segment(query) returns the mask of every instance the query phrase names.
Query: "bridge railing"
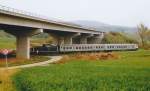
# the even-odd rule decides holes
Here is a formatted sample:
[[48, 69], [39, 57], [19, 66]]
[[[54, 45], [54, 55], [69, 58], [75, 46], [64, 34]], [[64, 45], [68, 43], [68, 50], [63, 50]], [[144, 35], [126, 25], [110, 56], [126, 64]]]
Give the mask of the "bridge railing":
[[6, 6], [0, 5], [0, 11], [7, 11], [19, 14], [30, 16], [40, 18], [47, 19], [49, 19], [44, 16], [37, 14], [25, 11], [12, 8]]

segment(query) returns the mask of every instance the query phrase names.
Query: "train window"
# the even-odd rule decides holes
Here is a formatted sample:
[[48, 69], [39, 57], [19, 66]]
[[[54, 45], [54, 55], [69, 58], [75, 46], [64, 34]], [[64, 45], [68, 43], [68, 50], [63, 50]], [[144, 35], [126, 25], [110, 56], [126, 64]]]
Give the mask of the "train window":
[[81, 49], [81, 47], [78, 48]]
[[81, 48], [84, 49], [84, 47]]
[[88, 49], [88, 47], [85, 47], [85, 49]]
[[78, 47], [75, 48], [78, 49]]

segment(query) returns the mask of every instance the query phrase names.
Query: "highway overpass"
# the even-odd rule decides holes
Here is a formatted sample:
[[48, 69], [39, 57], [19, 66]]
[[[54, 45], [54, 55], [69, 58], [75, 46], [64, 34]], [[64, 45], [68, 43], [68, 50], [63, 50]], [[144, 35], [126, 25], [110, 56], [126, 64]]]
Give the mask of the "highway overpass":
[[0, 5], [0, 29], [15, 36], [16, 36], [16, 46], [17, 44], [16, 51], [16, 57], [18, 58], [22, 58], [29, 59], [30, 57], [30, 37], [37, 34], [45, 32], [50, 34], [55, 40], [55, 42], [54, 43], [58, 45], [67, 44], [98, 44], [101, 42], [104, 33], [100, 31], [96, 31], [93, 29], [87, 28], [74, 24], [66, 22], [64, 22], [56, 20], [51, 20], [48, 18], [35, 14], [19, 10], [15, 9]]

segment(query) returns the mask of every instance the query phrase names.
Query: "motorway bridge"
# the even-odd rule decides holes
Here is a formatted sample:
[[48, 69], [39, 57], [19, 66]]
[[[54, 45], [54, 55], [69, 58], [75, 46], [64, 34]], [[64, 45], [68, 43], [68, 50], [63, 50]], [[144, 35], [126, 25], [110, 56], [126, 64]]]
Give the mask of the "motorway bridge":
[[45, 32], [51, 35], [55, 40], [54, 44], [58, 45], [67, 44], [100, 44], [103, 37], [104, 33], [100, 31], [96, 31], [93, 29], [88, 28], [84, 27], [74, 24], [71, 23], [53, 20], [51, 20], [48, 18], [35, 14], [19, 10], [15, 9], [0, 5], [0, 29], [15, 36], [16, 36], [16, 57], [18, 58], [22, 58], [29, 59], [30, 57], [30, 37], [37, 34]]

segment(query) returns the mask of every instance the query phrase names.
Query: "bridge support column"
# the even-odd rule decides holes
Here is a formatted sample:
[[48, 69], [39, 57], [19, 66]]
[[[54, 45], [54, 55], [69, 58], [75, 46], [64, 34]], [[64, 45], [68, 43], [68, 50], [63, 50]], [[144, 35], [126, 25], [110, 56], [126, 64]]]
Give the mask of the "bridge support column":
[[73, 34], [69, 34], [65, 36], [64, 37], [64, 44], [74, 44], [75, 43], [74, 40], [75, 37], [80, 35], [80, 33], [71, 33]]
[[51, 37], [52, 35], [53, 41], [52, 43], [56, 45], [60, 45], [64, 44], [64, 37], [56, 34], [54, 33], [49, 33], [50, 35]]
[[16, 44], [17, 42], [16, 50], [17, 48], [16, 53], [16, 57], [20, 59], [30, 59], [30, 40], [29, 36], [16, 36], [17, 39]]
[[79, 33], [75, 35], [72, 37], [72, 44], [79, 44], [80, 42], [79, 36], [82, 34]]
[[94, 37], [88, 38], [88, 44], [101, 44], [101, 42], [104, 36], [103, 34], [100, 34], [96, 35], [92, 36]]
[[80, 40], [80, 44], [87, 44], [88, 42], [87, 41], [89, 40], [86, 40], [94, 35], [92, 34], [83, 34], [82, 36], [81, 34]]
[[9, 30], [5, 30], [6, 32], [11, 34], [15, 36], [16, 36], [16, 57], [20, 59], [30, 59], [30, 36], [32, 36], [43, 32], [43, 29], [38, 29], [24, 30], [21, 31], [21, 29], [19, 30], [20, 29], [17, 30], [13, 29], [15, 30], [11, 29], [7, 29]]

